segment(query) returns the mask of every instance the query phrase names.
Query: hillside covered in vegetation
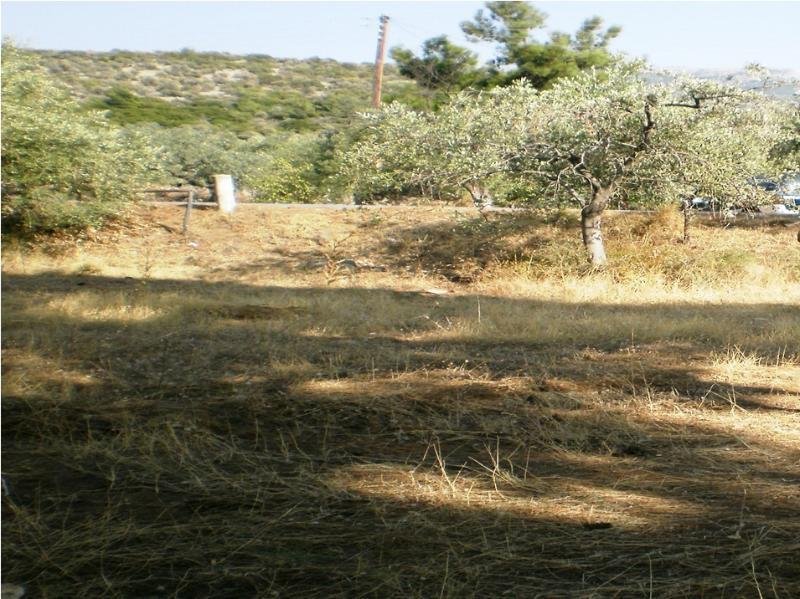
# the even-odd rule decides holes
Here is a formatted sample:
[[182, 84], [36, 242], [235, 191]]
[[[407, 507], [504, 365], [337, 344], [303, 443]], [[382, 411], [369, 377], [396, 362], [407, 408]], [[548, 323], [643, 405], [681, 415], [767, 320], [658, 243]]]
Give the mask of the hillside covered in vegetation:
[[[343, 125], [359, 111], [369, 109], [372, 92], [373, 66], [369, 64], [352, 64], [314, 58], [306, 60], [281, 59], [263, 55], [238, 56], [220, 53], [201, 53], [188, 50], [152, 53], [121, 51], [103, 53], [68, 51], [32, 51], [53, 78], [68, 88], [73, 96], [85, 105], [110, 111], [109, 117], [113, 122], [124, 125], [151, 121], [167, 127], [192, 124], [205, 120], [212, 124], [243, 135], [281, 131], [316, 131]], [[393, 66], [387, 65], [384, 77], [384, 96], [387, 101], [398, 99], [414, 104], [416, 84], [399, 75]]]
[[[262, 56], [241, 56], [185, 51], [170, 53], [140, 53], [121, 51], [102, 53], [30, 50], [5, 42], [3, 48], [3, 153], [4, 229], [40, 232], [98, 224], [129, 201], [134, 190], [149, 186], [181, 185], [210, 186], [214, 173], [231, 173], [242, 190], [258, 201], [283, 202], [339, 201], [348, 192], [339, 175], [341, 155], [358, 131], [358, 114], [371, 108], [373, 66], [338, 63], [330, 60], [285, 60]], [[384, 100], [399, 100], [413, 106], [423, 101], [414, 82], [400, 77], [390, 65], [384, 76]]]

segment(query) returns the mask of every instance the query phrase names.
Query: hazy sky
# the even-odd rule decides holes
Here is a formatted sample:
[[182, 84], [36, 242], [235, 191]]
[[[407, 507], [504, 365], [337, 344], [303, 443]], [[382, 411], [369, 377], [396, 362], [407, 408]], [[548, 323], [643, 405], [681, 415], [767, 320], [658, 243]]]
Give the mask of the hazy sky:
[[[21, 45], [34, 48], [106, 51], [113, 49], [150, 51], [189, 48], [199, 51], [218, 51], [238, 54], [259, 53], [284, 58], [322, 57], [349, 62], [372, 62], [375, 58], [378, 17], [383, 13], [391, 17], [388, 36], [389, 46], [401, 45], [417, 50], [425, 39], [446, 33], [453, 41], [467, 45], [458, 23], [471, 18], [484, 3], [478, 2], [60, 2], [4, 1], [2, 6], [2, 33]], [[533, 3], [549, 15], [546, 29], [574, 32], [585, 18], [597, 14], [608, 24], [622, 25], [623, 33], [611, 44], [614, 50], [649, 59], [654, 66], [689, 68], [739, 68], [752, 61], [774, 68], [800, 70], [800, 2], [620, 2], [550, 2]], [[491, 47], [469, 45], [484, 58], [492, 57]]]

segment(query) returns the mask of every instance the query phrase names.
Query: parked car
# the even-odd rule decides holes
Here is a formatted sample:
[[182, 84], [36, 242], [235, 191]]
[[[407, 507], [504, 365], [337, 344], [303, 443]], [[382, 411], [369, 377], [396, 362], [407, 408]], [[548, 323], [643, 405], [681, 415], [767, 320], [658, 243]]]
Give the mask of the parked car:
[[796, 207], [800, 207], [800, 195], [796, 194], [782, 194], [781, 197], [787, 205]]
[[702, 197], [694, 197], [692, 200], [692, 208], [696, 210], [704, 211], [708, 211], [713, 209], [714, 202], [712, 198]]
[[778, 183], [768, 179], [754, 178], [753, 182], [756, 186], [766, 191], [774, 192], [778, 191], [779, 187]]
[[772, 192], [779, 197], [782, 203], [790, 207], [800, 207], [800, 174], [789, 174], [783, 176], [778, 182], [765, 178], [754, 178], [753, 183], [765, 191]]
[[797, 211], [791, 209], [784, 204], [774, 204], [772, 205], [767, 205], [759, 206], [759, 212], [764, 214], [781, 215], [793, 215], [797, 214]]

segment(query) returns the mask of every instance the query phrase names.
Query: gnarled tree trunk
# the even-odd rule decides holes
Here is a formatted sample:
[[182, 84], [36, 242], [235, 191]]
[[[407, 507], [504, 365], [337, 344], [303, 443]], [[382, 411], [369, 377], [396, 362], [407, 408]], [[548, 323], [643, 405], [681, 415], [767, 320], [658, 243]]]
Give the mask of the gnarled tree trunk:
[[591, 202], [582, 208], [581, 215], [582, 238], [592, 266], [601, 269], [607, 262], [601, 227], [603, 213], [613, 192], [613, 187], [601, 187], [593, 189]]
[[688, 244], [691, 240], [691, 225], [694, 214], [694, 209], [692, 203], [692, 198], [686, 198], [682, 200], [683, 222], [683, 242]]
[[475, 182], [464, 185], [470, 195], [474, 205], [483, 219], [488, 221], [488, 218], [484, 211], [484, 209], [492, 205], [492, 200], [491, 195], [486, 188]]
[[468, 192], [475, 206], [480, 209], [488, 205], [491, 205], [492, 201], [491, 195], [487, 189], [484, 186], [474, 182], [471, 182], [464, 185], [464, 187]]

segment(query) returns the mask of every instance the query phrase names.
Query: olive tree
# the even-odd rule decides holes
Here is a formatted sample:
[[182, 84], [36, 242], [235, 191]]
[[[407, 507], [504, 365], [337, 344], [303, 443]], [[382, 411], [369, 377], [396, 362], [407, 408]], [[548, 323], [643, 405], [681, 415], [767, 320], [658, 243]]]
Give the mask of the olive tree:
[[[770, 152], [789, 114], [789, 105], [756, 93], [735, 92], [727, 97], [707, 100], [706, 113], [696, 111], [691, 124], [691, 135], [684, 136], [685, 147], [676, 180], [683, 183], [684, 241], [689, 241], [690, 235], [689, 225], [693, 212], [691, 198], [697, 196], [708, 198], [723, 212], [733, 208], [755, 209], [758, 205], [775, 203], [775, 196], [754, 183], [759, 176], [779, 180], [782, 166], [771, 159]], [[685, 94], [691, 98], [692, 106], [703, 101], [696, 82], [689, 81], [683, 87]]]
[[213, 175], [221, 173], [231, 174], [236, 180], [237, 184], [249, 185], [251, 179], [259, 175], [270, 155], [263, 139], [259, 136], [245, 140], [232, 133], [207, 124], [188, 125], [168, 128], [152, 123], [128, 125], [125, 130], [138, 133], [146, 137], [153, 146], [160, 149], [165, 182], [169, 184], [187, 184], [207, 187], [213, 185]]
[[485, 93], [461, 92], [436, 113], [418, 112], [395, 102], [379, 112], [363, 115], [368, 127], [345, 158], [346, 169], [352, 178], [356, 189], [382, 188], [387, 189], [429, 185], [460, 189], [467, 192], [476, 206], [481, 207], [491, 200], [490, 188], [493, 180], [507, 172], [527, 137], [536, 91], [527, 85], [519, 83], [507, 88], [498, 88]]
[[800, 171], [800, 103], [794, 103], [789, 111], [781, 131], [781, 138], [776, 142], [771, 151], [771, 156], [775, 164], [787, 172], [796, 172]]
[[618, 64], [604, 71], [588, 71], [570, 79], [562, 79], [550, 89], [539, 93], [523, 82], [482, 95], [463, 93], [436, 114], [421, 114], [396, 105], [368, 117], [372, 124], [369, 135], [353, 148], [350, 156], [356, 181], [381, 180], [385, 183], [433, 181], [457, 184], [468, 190], [476, 204], [484, 202], [488, 183], [499, 177], [519, 177], [542, 191], [539, 203], [571, 202], [580, 209], [582, 237], [591, 265], [601, 268], [607, 261], [602, 232], [603, 215], [613, 199], [624, 198], [640, 206], [653, 206], [702, 192], [731, 204], [758, 192], [747, 180], [769, 170], [769, 152], [780, 124], [778, 112], [763, 95], [705, 81], [685, 79], [659, 84], [646, 81], [641, 63]]
[[690, 194], [705, 193], [729, 204], [757, 191], [746, 181], [769, 168], [769, 149], [779, 122], [764, 96], [711, 82], [685, 79], [666, 84], [649, 84], [643, 76], [643, 64], [632, 63], [615, 66], [603, 72], [590, 71], [568, 80], [563, 80], [537, 97], [528, 141], [515, 165], [520, 173], [548, 184], [553, 197], [569, 196], [581, 210], [582, 237], [592, 266], [602, 267], [607, 261], [601, 227], [604, 213], [611, 200], [619, 196], [635, 197], [639, 204], [658, 205]]

